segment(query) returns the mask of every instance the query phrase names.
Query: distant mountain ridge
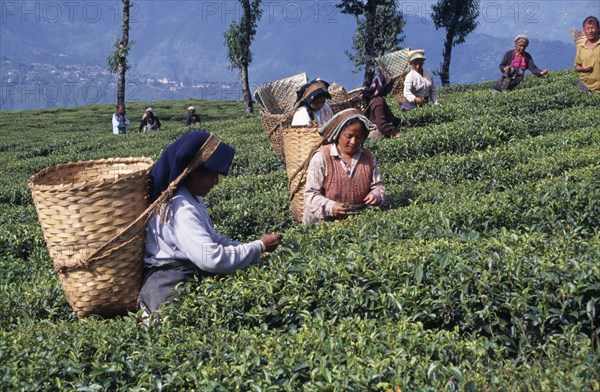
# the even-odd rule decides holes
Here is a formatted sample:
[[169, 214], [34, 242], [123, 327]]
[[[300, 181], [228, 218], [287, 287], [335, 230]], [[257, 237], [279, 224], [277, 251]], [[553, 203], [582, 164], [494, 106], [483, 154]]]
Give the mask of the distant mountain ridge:
[[[114, 95], [109, 90], [114, 77], [104, 72], [107, 57], [120, 30], [120, 2], [69, 2], [3, 1], [0, 30], [0, 55], [2, 59], [2, 109], [30, 109], [63, 104], [64, 100], [44, 101], [44, 97], [34, 100], [27, 96], [28, 92], [49, 83], [63, 86], [66, 79], [75, 88], [84, 89], [90, 81], [66, 70], [91, 66], [98, 73], [96, 82], [107, 90], [97, 103], [115, 102]], [[134, 101], [148, 101], [172, 98], [241, 99], [236, 73], [228, 68], [222, 34], [233, 19], [238, 17], [240, 10], [238, 1], [184, 1], [136, 1], [132, 10], [131, 39], [135, 42], [129, 58], [131, 65], [127, 78], [136, 90]], [[249, 70], [252, 90], [264, 83], [306, 71], [310, 78], [318, 77], [339, 83], [349, 89], [360, 87], [363, 73], [355, 73], [354, 66], [344, 52], [351, 51], [355, 25], [354, 17], [343, 14], [334, 5], [338, 2], [316, 0], [300, 2], [265, 2], [263, 14], [252, 48], [254, 59]], [[512, 47], [512, 38], [516, 33], [527, 32], [531, 37], [530, 51], [539, 67], [553, 70], [571, 67], [575, 49], [570, 41], [568, 26], [576, 27], [585, 16], [600, 12], [600, 2], [575, 0], [538, 3], [483, 2], [479, 28], [467, 38], [467, 42], [454, 48], [450, 78], [452, 83], [471, 83], [494, 79], [498, 76], [498, 64], [504, 52]], [[431, 2], [400, 2], [406, 19], [404, 46], [426, 49], [427, 68], [438, 69], [442, 60], [443, 31], [436, 31], [426, 15]], [[32, 64], [43, 64], [59, 73], [44, 75], [43, 80], [32, 79]], [[211, 90], [210, 96], [198, 93], [192, 86], [206, 83], [224, 87]], [[148, 80], [168, 80], [152, 87]], [[171, 82], [188, 88], [172, 89]], [[551, 18], [554, 23], [549, 25], [545, 18]], [[22, 64], [18, 68], [7, 65]]]

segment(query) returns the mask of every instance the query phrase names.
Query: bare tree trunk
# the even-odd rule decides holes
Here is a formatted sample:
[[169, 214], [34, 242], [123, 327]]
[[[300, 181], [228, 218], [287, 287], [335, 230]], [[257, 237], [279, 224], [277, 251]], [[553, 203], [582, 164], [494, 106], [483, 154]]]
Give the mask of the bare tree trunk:
[[248, 65], [244, 65], [244, 67], [240, 71], [240, 76], [242, 84], [242, 89], [243, 99], [247, 114], [248, 113], [253, 113], [253, 105], [252, 98], [250, 92], [249, 80], [248, 75]]
[[117, 76], [118, 74], [117, 97], [117, 103], [123, 105], [125, 104], [125, 96], [126, 76], [125, 78], [127, 59], [125, 54], [124, 54], [129, 43], [129, 28], [130, 6], [130, 0], [123, 0], [123, 13], [122, 36], [120, 43], [121, 54], [118, 57]]
[[444, 44], [443, 55], [443, 62], [442, 67], [439, 74], [441, 80], [442, 86], [450, 86], [450, 66], [452, 51], [453, 46], [454, 34], [453, 30], [448, 30], [446, 36]]
[[368, 0], [365, 15], [365, 70], [363, 84], [366, 87], [370, 85], [374, 77], [375, 71], [375, 66], [374, 61], [375, 55], [375, 51], [373, 43], [375, 38], [374, 26], [376, 15], [376, 0]]

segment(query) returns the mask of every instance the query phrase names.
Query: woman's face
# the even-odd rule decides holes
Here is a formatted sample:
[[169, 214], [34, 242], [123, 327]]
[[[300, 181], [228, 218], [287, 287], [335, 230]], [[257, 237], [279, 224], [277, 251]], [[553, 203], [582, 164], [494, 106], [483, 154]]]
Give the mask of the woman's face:
[[364, 124], [360, 121], [356, 121], [348, 126], [342, 130], [338, 139], [337, 144], [338, 150], [342, 153], [350, 156], [357, 152], [362, 145], [366, 137], [365, 132]]
[[185, 184], [188, 189], [193, 195], [205, 197], [209, 193], [211, 189], [219, 183], [219, 174], [215, 172], [206, 170], [197, 170], [192, 172], [187, 176], [185, 180]]
[[517, 53], [522, 54], [524, 54], [523, 53], [527, 47], [527, 45], [524, 41], [520, 41], [516, 43], [515, 44], [515, 49]]
[[309, 106], [313, 111], [317, 111], [321, 109], [324, 105], [326, 98], [326, 96], [322, 94], [322, 95], [317, 96], [311, 103]]

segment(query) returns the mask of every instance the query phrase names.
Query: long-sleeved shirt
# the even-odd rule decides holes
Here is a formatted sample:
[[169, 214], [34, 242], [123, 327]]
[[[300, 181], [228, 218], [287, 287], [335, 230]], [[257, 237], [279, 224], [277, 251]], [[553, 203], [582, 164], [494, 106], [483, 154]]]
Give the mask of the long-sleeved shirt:
[[218, 233], [214, 228], [203, 200], [200, 196], [193, 196], [185, 186], [181, 185], [177, 190], [171, 200], [170, 204], [164, 213], [168, 214], [164, 223], [160, 223], [160, 215], [156, 215], [151, 219], [147, 226], [145, 264], [156, 266], [170, 263], [175, 259], [184, 259], [189, 260], [204, 271], [225, 274], [234, 272], [259, 262], [261, 253], [266, 249], [261, 240], [244, 243], [232, 240]]
[[[305, 222], [313, 221], [313, 217], [319, 220], [323, 220], [327, 216], [333, 216], [333, 208], [336, 202], [325, 197], [323, 193], [323, 186], [327, 172], [326, 164], [322, 153], [319, 151], [313, 155], [308, 168], [304, 193], [305, 209]], [[373, 164], [374, 168], [370, 186], [371, 190], [370, 193], [376, 196], [380, 204], [383, 203], [385, 195], [385, 186], [382, 181], [379, 169], [376, 164], [375, 157], [373, 157]], [[336, 145], [332, 143], [329, 152], [344, 169], [347, 175], [351, 177], [356, 170], [357, 164], [362, 152], [362, 147], [353, 155], [351, 164], [350, 166], [342, 159]]]
[[[522, 56], [525, 58], [525, 66], [524, 70], [529, 69], [533, 74], [537, 76], [541, 76], [542, 70], [537, 67], [533, 60], [532, 56], [527, 52], [523, 52]], [[499, 66], [500, 71], [504, 74], [504, 67], [510, 66], [513, 60], [514, 56], [515, 50], [508, 50], [505, 54]]]
[[437, 91], [433, 79], [433, 74], [430, 70], [423, 68], [423, 75], [412, 69], [406, 76], [404, 83], [403, 95], [409, 102], [413, 103], [416, 97], [427, 97], [431, 102], [436, 103], [438, 102]]
[[119, 117], [117, 113], [114, 113], [112, 118], [113, 134], [123, 134], [127, 133], [127, 127], [130, 123], [130, 122], [126, 115], [123, 115], [123, 118]]

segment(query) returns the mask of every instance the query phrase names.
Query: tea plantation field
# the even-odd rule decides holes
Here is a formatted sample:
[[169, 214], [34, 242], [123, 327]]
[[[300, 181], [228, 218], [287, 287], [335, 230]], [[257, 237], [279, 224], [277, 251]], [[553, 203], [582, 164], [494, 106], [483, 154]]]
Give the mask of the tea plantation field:
[[[274, 155], [257, 115], [246, 115], [240, 102], [172, 101], [151, 103], [164, 126], [160, 133], [112, 135], [110, 121], [114, 106], [101, 106], [0, 113], [0, 390], [168, 391], [598, 391], [600, 382], [600, 97], [578, 93], [574, 71], [559, 71], [542, 78], [527, 77], [518, 90], [495, 95], [490, 92], [491, 82], [440, 89], [440, 105], [410, 112], [404, 116], [411, 122], [402, 139], [366, 141], [377, 157], [389, 195], [384, 207], [341, 221], [306, 227], [293, 222], [289, 208], [285, 167]], [[241, 240], [255, 239], [264, 232], [283, 232], [285, 244], [261, 265], [227, 276], [212, 278], [186, 285], [185, 295], [166, 309], [161, 323], [139, 324], [139, 314], [109, 319], [90, 317], [78, 320], [69, 307], [47, 252], [26, 180], [41, 169], [57, 163], [112, 157], [145, 156], [156, 159], [168, 144], [184, 133], [185, 108], [193, 103], [203, 118], [203, 127], [238, 149], [232, 171], [206, 198], [215, 224], [222, 233]], [[135, 128], [147, 103], [131, 103], [127, 110]], [[399, 106], [390, 99], [393, 109], [399, 114]]]

